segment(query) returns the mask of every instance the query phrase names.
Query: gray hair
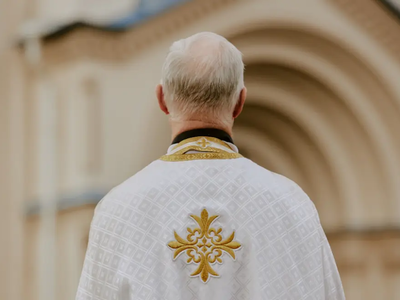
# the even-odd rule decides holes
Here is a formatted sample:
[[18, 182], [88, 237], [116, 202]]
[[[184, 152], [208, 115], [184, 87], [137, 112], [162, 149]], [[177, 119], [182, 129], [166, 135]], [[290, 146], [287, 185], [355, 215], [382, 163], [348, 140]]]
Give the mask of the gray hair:
[[244, 73], [244, 66], [241, 53], [236, 47], [223, 37], [213, 33], [207, 32], [203, 32], [194, 35], [188, 38], [173, 42], [162, 69], [162, 81], [166, 102], [172, 109], [171, 115], [175, 118], [183, 118], [198, 113], [204, 113], [209, 116], [212, 115], [219, 116], [223, 113], [230, 112], [234, 107], [244, 86], [243, 71]]

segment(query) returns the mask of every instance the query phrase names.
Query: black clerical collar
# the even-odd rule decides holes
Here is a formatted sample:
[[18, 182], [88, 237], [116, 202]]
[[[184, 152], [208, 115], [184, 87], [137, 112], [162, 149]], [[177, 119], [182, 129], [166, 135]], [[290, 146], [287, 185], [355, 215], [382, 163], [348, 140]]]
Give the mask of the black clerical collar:
[[219, 139], [223, 141], [228, 142], [233, 144], [233, 140], [231, 136], [229, 134], [222, 130], [213, 128], [202, 128], [200, 129], [196, 129], [183, 132], [177, 135], [174, 139], [172, 143], [173, 144], [175, 144], [187, 139], [190, 138], [201, 136], [212, 137]]

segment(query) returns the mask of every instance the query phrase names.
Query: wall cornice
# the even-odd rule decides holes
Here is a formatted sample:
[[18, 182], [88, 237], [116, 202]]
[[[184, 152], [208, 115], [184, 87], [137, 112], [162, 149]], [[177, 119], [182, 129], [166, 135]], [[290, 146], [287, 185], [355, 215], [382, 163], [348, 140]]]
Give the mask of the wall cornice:
[[[89, 189], [82, 192], [78, 192], [66, 194], [62, 194], [56, 201], [56, 210], [59, 212], [71, 209], [79, 208], [88, 205], [95, 205], [107, 194], [107, 190], [95, 190]], [[43, 213], [44, 208], [39, 201], [36, 199], [29, 202], [28, 203], [25, 208], [25, 216], [34, 216]]]
[[[127, 31], [117, 32], [103, 31], [90, 27], [80, 27], [59, 38], [44, 41], [44, 56], [47, 62], [56, 63], [79, 59], [90, 58], [96, 60], [115, 62], [122, 62], [164, 38], [168, 35], [194, 22], [204, 16], [212, 12], [214, 13], [235, 2], [241, 2], [245, 0], [194, 0], [177, 7]], [[360, 26], [387, 49], [395, 57], [400, 60], [400, 22], [381, 0], [330, 0], [332, 4]]]
[[80, 27], [59, 38], [44, 41], [44, 57], [47, 63], [60, 63], [77, 59], [82, 59], [89, 58], [93, 60], [97, 60], [115, 62], [121, 62], [126, 60], [164, 38], [168, 35], [212, 12], [215, 12], [232, 3], [245, 0], [193, 0], [165, 13], [155, 17], [148, 21], [129, 30], [121, 32], [117, 32], [101, 31], [97, 29], [89, 27]]

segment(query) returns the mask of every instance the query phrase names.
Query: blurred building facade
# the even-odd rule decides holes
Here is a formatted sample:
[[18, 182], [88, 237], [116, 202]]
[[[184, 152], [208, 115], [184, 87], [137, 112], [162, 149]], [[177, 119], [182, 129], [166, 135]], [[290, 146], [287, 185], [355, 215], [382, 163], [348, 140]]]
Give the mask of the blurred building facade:
[[[116, 1], [115, 15], [131, 7], [135, 13], [116, 19], [114, 15], [103, 24], [109, 9], [93, 9], [103, 4], [87, 1], [87, 6], [72, 5], [73, 1], [19, 1], [0, 2], [0, 13], [8, 10], [7, 16], [1, 16], [0, 67], [0, 162], [2, 246], [0, 252], [0, 299], [62, 300], [73, 299], [82, 266], [93, 208], [106, 192], [164, 153], [170, 140], [167, 121], [158, 110], [154, 90], [167, 49], [173, 41], [201, 31], [211, 31], [224, 35], [242, 51], [246, 66], [245, 82], [248, 88], [248, 102], [235, 127], [235, 141], [245, 156], [274, 171], [285, 175], [299, 183], [315, 202], [335, 255], [349, 300], [400, 299], [400, 84], [400, 23], [395, 14], [396, 3], [373, 0], [303, 0], [262, 0]], [[83, 16], [91, 21], [85, 25], [76, 15]]]

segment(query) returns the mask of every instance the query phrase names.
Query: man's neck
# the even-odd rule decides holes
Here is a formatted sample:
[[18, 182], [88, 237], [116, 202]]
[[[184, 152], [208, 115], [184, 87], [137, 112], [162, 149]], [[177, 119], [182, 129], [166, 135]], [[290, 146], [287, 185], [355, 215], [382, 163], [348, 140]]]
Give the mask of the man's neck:
[[219, 124], [210, 122], [196, 121], [187, 121], [179, 122], [173, 121], [172, 123], [171, 121], [172, 136], [171, 141], [179, 134], [187, 131], [197, 129], [210, 128], [222, 130], [229, 134], [231, 137], [232, 135], [232, 126], [226, 126]]

